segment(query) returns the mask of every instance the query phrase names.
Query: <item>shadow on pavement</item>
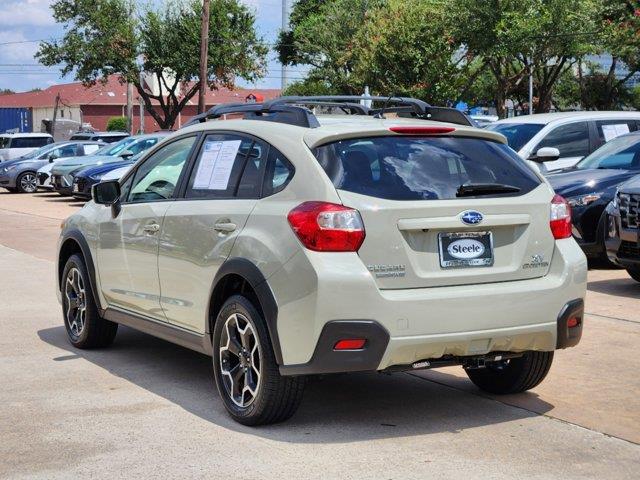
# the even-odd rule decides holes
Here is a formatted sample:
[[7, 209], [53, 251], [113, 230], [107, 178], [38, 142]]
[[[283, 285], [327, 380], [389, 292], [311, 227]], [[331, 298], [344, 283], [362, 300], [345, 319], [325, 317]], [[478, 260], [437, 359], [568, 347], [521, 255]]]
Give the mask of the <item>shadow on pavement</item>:
[[587, 284], [587, 290], [610, 295], [637, 299], [640, 298], [640, 283], [634, 280], [629, 275], [625, 278], [621, 278], [590, 281]]
[[[287, 422], [273, 426], [250, 428], [235, 423], [227, 416], [213, 384], [210, 358], [206, 356], [121, 326], [113, 346], [108, 349], [87, 351], [75, 349], [68, 343], [64, 326], [42, 329], [37, 333], [42, 341], [69, 352], [52, 359], [58, 363], [82, 358], [140, 387], [160, 396], [207, 421], [230, 429], [285, 442], [320, 443], [355, 442], [380, 438], [390, 438], [444, 432], [455, 432], [486, 425], [515, 421], [537, 415], [526, 410], [510, 407], [483, 397], [439, 384], [412, 374], [385, 375], [374, 373], [339, 375], [311, 378], [307, 385], [303, 402], [295, 416]], [[549, 411], [554, 406], [539, 400], [538, 411]]]

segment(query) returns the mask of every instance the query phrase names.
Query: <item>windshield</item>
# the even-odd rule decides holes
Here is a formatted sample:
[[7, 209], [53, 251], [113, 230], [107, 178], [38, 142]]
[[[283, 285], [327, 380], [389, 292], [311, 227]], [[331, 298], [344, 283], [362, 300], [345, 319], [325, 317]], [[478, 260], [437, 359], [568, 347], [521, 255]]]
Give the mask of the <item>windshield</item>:
[[576, 165], [576, 169], [629, 169], [633, 170], [640, 169], [640, 135], [627, 135], [613, 139], [584, 159]]
[[[540, 184], [539, 180], [527, 165], [507, 146], [501, 143], [472, 138], [448, 137], [387, 136], [361, 139], [342, 140], [314, 149], [314, 154], [336, 188], [364, 195], [393, 200], [424, 200], [453, 199], [462, 196], [488, 195], [501, 196], [527, 193]], [[465, 187], [470, 191], [461, 193]]]
[[125, 149], [125, 147], [137, 139], [133, 137], [128, 137], [114, 144], [110, 144], [104, 147], [97, 151], [94, 155], [99, 156], [97, 155], [106, 156], [115, 156], [121, 151]]
[[507, 139], [509, 146], [517, 152], [538, 133], [544, 126], [543, 124], [523, 123], [494, 123], [486, 127], [487, 130], [495, 131], [504, 135]]

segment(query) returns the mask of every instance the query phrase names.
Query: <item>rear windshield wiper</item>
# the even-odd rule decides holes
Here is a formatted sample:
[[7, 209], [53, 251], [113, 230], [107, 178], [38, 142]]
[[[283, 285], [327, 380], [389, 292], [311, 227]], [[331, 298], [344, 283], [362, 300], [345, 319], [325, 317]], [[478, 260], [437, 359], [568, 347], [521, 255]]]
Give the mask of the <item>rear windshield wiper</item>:
[[504, 193], [512, 193], [519, 192], [520, 188], [510, 185], [495, 183], [466, 183], [459, 186], [456, 193], [457, 198], [458, 197], [495, 194]]

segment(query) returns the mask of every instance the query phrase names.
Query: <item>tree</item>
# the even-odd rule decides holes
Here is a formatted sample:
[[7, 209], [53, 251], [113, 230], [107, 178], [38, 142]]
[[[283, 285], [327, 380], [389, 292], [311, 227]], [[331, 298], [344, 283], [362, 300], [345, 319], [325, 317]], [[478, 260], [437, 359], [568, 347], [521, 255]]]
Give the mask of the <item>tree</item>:
[[386, 2], [382, 0], [301, 0], [293, 6], [290, 18], [290, 30], [281, 33], [275, 48], [282, 63], [286, 65], [308, 65], [312, 67], [308, 75], [308, 85], [328, 85], [330, 89], [343, 94], [361, 94], [364, 87], [361, 77], [354, 77], [353, 73], [357, 59], [354, 47], [357, 36], [366, 22], [377, 14], [377, 9]]
[[[157, 11], [148, 5], [139, 11], [129, 12], [129, 0], [102, 0], [97, 4], [92, 0], [56, 0], [52, 6], [54, 19], [65, 26], [65, 34], [62, 40], [42, 43], [36, 57], [46, 66], [60, 65], [63, 76], [73, 72], [76, 78], [88, 86], [101, 82], [105, 83], [110, 75], [117, 75], [120, 81], [132, 83], [148, 111], [163, 129], [172, 128], [181, 110], [198, 91], [199, 51], [200, 28], [202, 5], [198, 0], [191, 0], [185, 3], [167, 3]], [[236, 76], [253, 82], [264, 74], [267, 48], [254, 30], [255, 17], [239, 0], [211, 0], [207, 83], [212, 90], [222, 86], [234, 88]], [[141, 72], [154, 77], [160, 88], [159, 93], [146, 90], [141, 81]]]
[[460, 54], [458, 46], [453, 42], [446, 21], [446, 4], [439, 0], [424, 0], [409, 2], [402, 0], [391, 0], [377, 8], [374, 14], [368, 16], [358, 33], [352, 47], [353, 63], [353, 75], [357, 80], [357, 84], [370, 86], [373, 92], [383, 95], [391, 94], [417, 97], [432, 103], [442, 104], [455, 100], [464, 87], [470, 65], [465, 56]]
[[505, 115], [505, 102], [511, 93], [521, 88], [527, 81], [529, 73], [533, 74], [537, 102], [534, 106], [536, 112], [544, 112], [550, 109], [554, 86], [562, 74], [570, 69], [578, 58], [595, 51], [594, 35], [597, 25], [597, 2], [593, 0], [485, 0], [481, 2], [474, 0], [453, 0], [448, 10], [456, 39], [469, 55], [481, 58], [494, 76], [496, 83], [496, 108], [500, 117]]
[[106, 130], [109, 131], [127, 131], [127, 118], [122, 116], [115, 116], [108, 119]]
[[[599, 90], [598, 102], [592, 102], [592, 106], [597, 109], [608, 110], [620, 105], [624, 100], [630, 101], [631, 93], [625, 85], [630, 78], [640, 71], [640, 3], [636, 0], [602, 0], [600, 14], [601, 21], [599, 39], [600, 50], [611, 55], [611, 63], [606, 72], [596, 72], [592, 75], [580, 78], [586, 81], [589, 85], [583, 82], [580, 89], [583, 94], [589, 96], [591, 88], [595, 87]], [[626, 73], [619, 76], [618, 67], [626, 67]]]
[[7, 95], [15, 93], [16, 92], [12, 90], [7, 88], [3, 88], [5, 89], [0, 89], [0, 95]]

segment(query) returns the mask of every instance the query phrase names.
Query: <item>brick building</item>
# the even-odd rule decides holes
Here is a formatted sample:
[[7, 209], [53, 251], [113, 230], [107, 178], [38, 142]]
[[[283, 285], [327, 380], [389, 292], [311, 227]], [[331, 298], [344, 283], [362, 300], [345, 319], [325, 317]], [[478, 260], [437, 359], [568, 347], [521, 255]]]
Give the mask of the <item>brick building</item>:
[[[121, 84], [113, 75], [105, 85], [99, 84], [87, 89], [79, 82], [51, 86], [41, 91], [10, 94], [0, 96], [0, 107], [15, 107], [26, 108], [31, 110], [33, 131], [41, 131], [44, 120], [53, 120], [56, 95], [60, 95], [57, 119], [74, 120], [83, 124], [88, 124], [96, 130], [105, 130], [108, 119], [114, 116], [126, 116], [126, 85]], [[206, 100], [207, 108], [221, 103], [250, 101], [271, 99], [280, 95], [280, 89], [242, 89], [230, 90], [221, 88], [214, 91], [207, 90]], [[174, 127], [178, 128], [197, 112], [197, 94], [183, 109]], [[138, 132], [140, 124], [140, 105], [138, 96], [134, 89], [134, 114], [133, 131]], [[145, 111], [144, 127], [146, 132], [153, 132], [160, 128], [152, 116]]]

